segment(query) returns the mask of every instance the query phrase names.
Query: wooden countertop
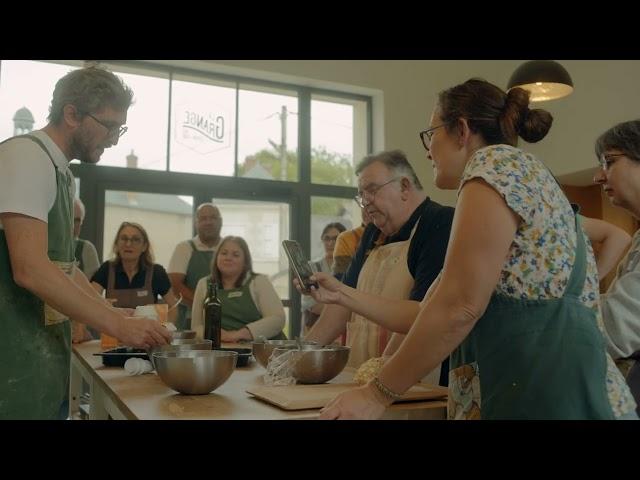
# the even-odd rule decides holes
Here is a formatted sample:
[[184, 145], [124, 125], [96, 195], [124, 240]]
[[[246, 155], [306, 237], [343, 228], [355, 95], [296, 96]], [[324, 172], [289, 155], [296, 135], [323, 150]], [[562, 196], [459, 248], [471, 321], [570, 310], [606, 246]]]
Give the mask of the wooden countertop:
[[[318, 417], [319, 410], [286, 411], [257, 399], [248, 394], [246, 390], [252, 386], [264, 384], [262, 378], [265, 370], [252, 359], [247, 367], [237, 368], [228, 380], [220, 387], [208, 395], [182, 395], [166, 386], [154, 372], [144, 375], [130, 376], [121, 368], [103, 366], [101, 357], [92, 355], [101, 351], [99, 340], [73, 345], [73, 352], [77, 359], [93, 376], [93, 380], [103, 391], [127, 419], [180, 420], [192, 419], [251, 420], [311, 419]], [[403, 403], [394, 405], [388, 409], [383, 418], [394, 419], [444, 419], [446, 414], [446, 401], [435, 401]], [[352, 380], [353, 371], [344, 371], [330, 383], [348, 383]], [[246, 347], [251, 345], [240, 345]]]

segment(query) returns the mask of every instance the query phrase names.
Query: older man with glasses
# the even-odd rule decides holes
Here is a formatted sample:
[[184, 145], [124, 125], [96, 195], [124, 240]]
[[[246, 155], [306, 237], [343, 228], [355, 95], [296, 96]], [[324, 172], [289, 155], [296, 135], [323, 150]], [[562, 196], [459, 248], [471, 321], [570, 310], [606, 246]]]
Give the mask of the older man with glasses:
[[[351, 348], [349, 366], [359, 367], [367, 361], [378, 362], [381, 356], [390, 355], [403, 339], [397, 332], [407, 333], [407, 324], [395, 322], [396, 318], [416, 318], [420, 302], [443, 266], [454, 210], [431, 201], [426, 195], [412, 167], [403, 153], [395, 150], [365, 157], [356, 170], [359, 188], [356, 200], [372, 221], [365, 229], [357, 251], [341, 283], [330, 274], [319, 273], [314, 276], [321, 287], [311, 293], [317, 301], [328, 304], [306, 339], [324, 344], [332, 341], [346, 330], [346, 342]], [[447, 366], [428, 375], [429, 382], [447, 385]]]

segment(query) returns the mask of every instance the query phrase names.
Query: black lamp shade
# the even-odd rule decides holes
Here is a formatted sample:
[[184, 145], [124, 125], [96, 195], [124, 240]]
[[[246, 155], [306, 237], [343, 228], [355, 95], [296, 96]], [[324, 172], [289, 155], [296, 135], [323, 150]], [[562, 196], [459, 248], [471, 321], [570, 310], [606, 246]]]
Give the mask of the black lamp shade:
[[573, 83], [569, 74], [565, 68], [557, 62], [549, 60], [536, 60], [526, 62], [517, 68], [512, 75], [508, 83], [508, 89], [519, 87], [531, 92], [530, 101], [534, 102], [541, 101], [551, 100], [563, 97], [570, 94], [573, 90]]

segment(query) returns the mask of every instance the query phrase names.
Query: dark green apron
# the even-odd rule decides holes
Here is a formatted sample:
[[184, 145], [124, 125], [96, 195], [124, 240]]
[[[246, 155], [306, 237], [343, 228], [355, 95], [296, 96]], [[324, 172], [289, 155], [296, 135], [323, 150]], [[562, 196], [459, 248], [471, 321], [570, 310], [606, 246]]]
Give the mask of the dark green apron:
[[[222, 307], [222, 328], [226, 330], [235, 331], [245, 327], [249, 324], [262, 318], [263, 316], [255, 304], [250, 293], [249, 285], [255, 279], [255, 273], [249, 281], [242, 286], [237, 288], [225, 290], [219, 288], [218, 293]], [[287, 339], [281, 331], [280, 333], [270, 339]], [[211, 283], [211, 276], [206, 282]]]
[[[71, 330], [68, 318], [44, 304], [42, 300], [14, 282], [4, 229], [0, 231], [0, 419], [63, 419], [68, 417], [68, 405], [71, 341]], [[32, 136], [22, 136], [32, 140], [42, 147], [51, 159], [55, 169], [57, 189], [56, 201], [48, 214], [48, 258], [67, 274], [72, 274], [74, 265], [73, 232], [73, 200], [70, 188], [74, 180], [70, 173], [66, 175], [59, 171], [52, 157], [40, 140]]]
[[[194, 243], [191, 239], [189, 242], [192, 248], [192, 253], [188, 264], [184, 283], [190, 290], [195, 291], [198, 281], [211, 273], [211, 262], [213, 258], [213, 251], [198, 251]], [[181, 303], [178, 307], [178, 311], [176, 323], [177, 330], [187, 330], [191, 328], [191, 309]]]
[[585, 242], [579, 220], [576, 216], [577, 246], [575, 263], [564, 296], [556, 299], [540, 300], [523, 300], [496, 293], [492, 297], [487, 310], [461, 345], [452, 353], [449, 383], [449, 418], [516, 419], [615, 419], [606, 390], [607, 366], [604, 339], [597, 325], [596, 312], [582, 303], [579, 298], [585, 281], [587, 267]]
[[75, 248], [74, 255], [79, 269], [84, 272], [83, 253], [84, 245], [84, 241], [78, 238], [74, 240], [75, 244]]

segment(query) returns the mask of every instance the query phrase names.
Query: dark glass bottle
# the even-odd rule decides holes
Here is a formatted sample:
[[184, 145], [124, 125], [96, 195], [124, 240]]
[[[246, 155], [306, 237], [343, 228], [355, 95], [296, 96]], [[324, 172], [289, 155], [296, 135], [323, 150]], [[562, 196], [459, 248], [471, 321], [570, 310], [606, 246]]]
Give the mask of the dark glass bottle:
[[208, 292], [203, 304], [204, 322], [204, 338], [207, 339], [212, 340], [212, 349], [221, 348], [221, 336], [222, 308], [221, 303], [217, 293], [217, 284], [208, 279]]

